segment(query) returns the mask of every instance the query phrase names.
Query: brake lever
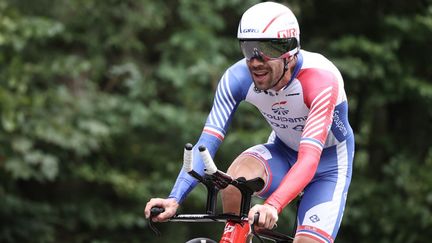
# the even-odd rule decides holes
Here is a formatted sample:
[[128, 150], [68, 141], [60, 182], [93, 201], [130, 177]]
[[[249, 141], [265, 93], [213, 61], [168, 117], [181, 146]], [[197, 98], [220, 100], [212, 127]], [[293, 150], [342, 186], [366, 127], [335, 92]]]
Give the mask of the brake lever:
[[257, 213], [255, 213], [253, 222], [250, 227], [251, 227], [251, 231], [254, 236], [262, 243], [264, 243], [264, 241], [263, 240], [255, 230], [255, 225], [258, 224], [260, 214], [259, 213], [258, 211]]
[[149, 228], [157, 235], [155, 236], [160, 236], [161, 234], [159, 230], [157, 229], [152, 220], [153, 217], [159, 215], [159, 214], [164, 212], [165, 210], [164, 208], [156, 207], [152, 207], [150, 211], [149, 223], [148, 222]]

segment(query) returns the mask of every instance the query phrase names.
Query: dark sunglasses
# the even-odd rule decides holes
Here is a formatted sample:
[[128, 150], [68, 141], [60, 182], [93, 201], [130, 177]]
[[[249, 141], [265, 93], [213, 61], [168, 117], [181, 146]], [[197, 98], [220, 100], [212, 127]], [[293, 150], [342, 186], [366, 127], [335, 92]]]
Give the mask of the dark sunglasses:
[[296, 38], [287, 38], [283, 39], [240, 39], [240, 47], [243, 54], [247, 60], [254, 58], [259, 58], [265, 61], [278, 58], [287, 58], [297, 53], [298, 51], [298, 42]]

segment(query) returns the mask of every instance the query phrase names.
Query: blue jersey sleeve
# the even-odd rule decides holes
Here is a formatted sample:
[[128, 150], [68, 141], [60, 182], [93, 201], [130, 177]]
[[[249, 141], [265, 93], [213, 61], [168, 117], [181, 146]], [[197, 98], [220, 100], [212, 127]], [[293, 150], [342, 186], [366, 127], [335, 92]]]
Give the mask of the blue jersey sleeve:
[[[224, 138], [232, 118], [240, 102], [244, 100], [252, 82], [244, 59], [229, 68], [222, 77], [218, 85], [212, 107], [207, 119], [202, 133], [197, 143], [194, 147], [193, 154], [193, 169], [201, 175], [204, 175], [204, 165], [198, 150], [199, 146], [204, 145], [209, 151], [213, 158]], [[182, 170], [179, 175], [173, 188], [168, 198], [174, 198], [180, 203], [184, 200], [186, 196], [198, 183], [196, 179], [192, 177], [186, 172]]]

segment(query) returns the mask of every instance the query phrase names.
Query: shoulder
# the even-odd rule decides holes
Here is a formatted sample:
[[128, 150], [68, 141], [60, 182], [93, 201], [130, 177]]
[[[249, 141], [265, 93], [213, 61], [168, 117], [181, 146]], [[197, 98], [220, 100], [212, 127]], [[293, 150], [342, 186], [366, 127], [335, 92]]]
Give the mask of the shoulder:
[[310, 88], [315, 87], [323, 87], [331, 85], [337, 85], [338, 81], [336, 75], [328, 70], [323, 69], [314, 67], [316, 68], [310, 68], [302, 69], [299, 73], [297, 77], [297, 79], [301, 82], [302, 86]]
[[326, 57], [323, 55], [319, 53], [307, 51], [302, 49], [301, 53], [303, 57], [303, 68], [320, 67], [324, 69], [335, 69], [337, 70], [336, 66]]
[[339, 88], [343, 87], [343, 82], [342, 77], [339, 71], [336, 67], [332, 62], [322, 55], [318, 53], [308, 52], [302, 50], [303, 59], [303, 63], [302, 68], [298, 74], [297, 78], [301, 83], [304, 95], [305, 101], [308, 105], [312, 102], [314, 98], [324, 91], [327, 90], [333, 90], [334, 94], [338, 94]]
[[240, 81], [247, 82], [249, 81], [252, 82], [252, 79], [248, 68], [245, 59], [241, 59], [229, 67], [226, 72], [225, 75], [227, 75], [231, 76]]
[[219, 86], [221, 88], [225, 88], [229, 89], [233, 96], [237, 101], [242, 100], [246, 97], [248, 91], [253, 82], [252, 78], [246, 63], [245, 59], [242, 59], [230, 66], [225, 72], [223, 76], [220, 81]]

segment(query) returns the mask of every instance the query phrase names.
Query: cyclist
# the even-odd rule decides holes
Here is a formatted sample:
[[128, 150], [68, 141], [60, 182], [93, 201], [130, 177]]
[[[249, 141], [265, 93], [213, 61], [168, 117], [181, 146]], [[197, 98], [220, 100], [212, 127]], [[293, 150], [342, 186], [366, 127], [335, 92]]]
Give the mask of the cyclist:
[[[257, 195], [266, 199], [263, 204], [253, 205], [248, 216], [251, 221], [255, 213], [260, 212], [259, 226], [271, 229], [278, 220], [278, 213], [303, 191], [303, 196], [298, 211], [298, 225], [294, 242], [333, 242], [340, 226], [351, 179], [354, 150], [354, 135], [348, 121], [348, 106], [342, 76], [336, 67], [321, 54], [306, 51], [300, 48], [300, 30], [296, 17], [288, 7], [274, 2], [265, 2], [254, 5], [243, 14], [238, 29], [238, 37], [241, 50], [245, 58], [230, 66], [221, 78], [215, 94], [214, 102], [197, 145], [205, 145], [213, 157], [226, 134], [227, 128], [236, 109], [241, 101], [245, 101], [257, 107], [273, 130], [267, 142], [251, 147], [238, 156], [228, 169], [228, 173], [235, 178], [243, 176], [247, 179], [262, 177], [265, 182], [265, 188]], [[183, 171], [181, 171], [168, 199], [155, 198], [148, 201], [144, 213], [148, 218], [150, 208], [154, 206], [164, 207], [166, 211], [153, 220], [162, 222], [173, 216], [180, 204], [198, 182]], [[233, 187], [229, 187], [222, 191], [223, 210], [227, 213], [239, 213], [240, 193]], [[249, 226], [227, 222], [221, 242], [228, 242], [237, 234], [248, 234]], [[203, 165], [198, 152], [194, 150], [194, 169], [203, 175]]]

